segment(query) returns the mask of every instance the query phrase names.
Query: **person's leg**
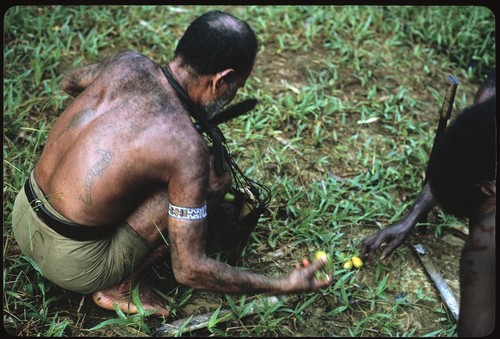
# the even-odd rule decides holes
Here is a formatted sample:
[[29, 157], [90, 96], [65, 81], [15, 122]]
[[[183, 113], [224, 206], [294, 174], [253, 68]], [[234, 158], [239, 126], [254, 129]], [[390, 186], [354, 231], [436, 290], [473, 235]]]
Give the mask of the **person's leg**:
[[[143, 274], [144, 270], [148, 268], [168, 253], [169, 249], [168, 243], [167, 224], [168, 194], [166, 189], [159, 190], [139, 206], [134, 213], [129, 216], [127, 222], [134, 231], [141, 237], [155, 247], [151, 254], [144, 259], [135, 269], [132, 274], [123, 280], [120, 284], [94, 292], [92, 296], [93, 301], [100, 307], [110, 310], [114, 310], [113, 304], [115, 304], [123, 311], [132, 314], [137, 313], [137, 309], [131, 301], [130, 293]], [[140, 297], [144, 310], [157, 310], [156, 316], [168, 316], [171, 312], [163, 305], [146, 284], [141, 283], [140, 288]], [[222, 199], [229, 186], [226, 186], [222, 191], [212, 195], [211, 199], [207, 202], [208, 208], [208, 213], [212, 214]]]
[[[37, 209], [31, 207], [24, 189], [22, 189], [16, 198], [12, 215], [12, 228], [17, 243], [23, 254], [31, 258], [38, 266], [44, 277], [60, 287], [72, 291], [85, 294], [119, 283], [127, 274], [133, 270], [134, 263], [142, 261], [154, 248], [140, 237], [127, 224], [117, 225], [112, 235], [104, 237], [100, 239], [83, 241], [69, 238], [60, 234], [45, 224], [38, 214]], [[38, 205], [43, 205], [55, 221], [70, 222], [51, 207], [50, 203], [33, 179], [32, 186]]]
[[[136, 233], [154, 246], [156, 246], [152, 253], [143, 260], [130, 275], [119, 284], [115, 286], [94, 292], [92, 296], [93, 301], [99, 306], [105, 309], [114, 310], [113, 304], [116, 304], [122, 311], [133, 314], [138, 312], [136, 306], [132, 303], [130, 293], [133, 289], [146, 269], [165, 256], [169, 248], [167, 242], [167, 218], [168, 196], [166, 190], [162, 190], [157, 192], [144, 202], [139, 207], [128, 219], [127, 222]], [[140, 286], [140, 297], [143, 307], [146, 311], [153, 310], [158, 312], [154, 315], [167, 317], [170, 313], [166, 306], [158, 300], [147, 285], [142, 283]]]
[[[137, 309], [130, 303], [130, 293], [145, 269], [149, 267], [165, 255], [169, 249], [167, 241], [168, 237], [167, 230], [167, 210], [169, 205], [168, 192], [168, 187], [166, 186], [158, 190], [147, 199], [130, 215], [126, 221], [137, 234], [156, 249], [137, 266], [132, 274], [116, 286], [94, 292], [92, 297], [95, 303], [100, 306], [107, 309], [112, 309], [115, 302], [121, 310], [131, 313], [136, 313]], [[228, 171], [222, 176], [216, 178], [212, 169], [208, 186], [207, 200], [208, 214], [212, 214], [223, 199], [225, 194], [231, 189], [231, 177]], [[141, 284], [141, 302], [145, 310], [157, 310], [156, 315], [163, 316], [169, 316], [169, 311], [154, 296], [150, 290], [145, 284]], [[210, 161], [211, 168], [213, 167], [213, 156]]]
[[[114, 303], [125, 313], [133, 314], [138, 313], [138, 309], [133, 302], [130, 294], [132, 290], [139, 281], [145, 269], [149, 268], [153, 264], [164, 256], [169, 249], [167, 245], [160, 245], [140, 264], [133, 273], [119, 284], [115, 286], [94, 292], [92, 296], [93, 301], [99, 306], [105, 309], [114, 310]], [[145, 311], [156, 310], [155, 315], [160, 316], [167, 317], [170, 313], [168, 309], [153, 293], [147, 285], [142, 283], [139, 290], [140, 294], [140, 300]]]
[[489, 334], [493, 331], [495, 324], [495, 291], [496, 287], [495, 280], [495, 212], [485, 218], [474, 224], [470, 224], [470, 233], [464, 247], [460, 261], [460, 284], [461, 294], [460, 311], [457, 330], [459, 336], [485, 336]]

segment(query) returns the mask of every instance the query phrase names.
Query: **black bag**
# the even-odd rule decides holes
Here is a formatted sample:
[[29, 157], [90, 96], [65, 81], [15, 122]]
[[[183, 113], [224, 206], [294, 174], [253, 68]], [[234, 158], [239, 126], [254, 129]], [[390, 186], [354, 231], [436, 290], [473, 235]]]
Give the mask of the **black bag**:
[[230, 264], [234, 264], [241, 256], [250, 239], [251, 234], [254, 230], [261, 215], [266, 212], [271, 198], [271, 193], [269, 188], [248, 178], [240, 169], [232, 158], [228, 154], [229, 163], [229, 167], [231, 171], [233, 182], [231, 193], [234, 198], [229, 201], [224, 200], [217, 208], [214, 214], [208, 216], [208, 233], [207, 237], [209, 245], [209, 252], [219, 252]]

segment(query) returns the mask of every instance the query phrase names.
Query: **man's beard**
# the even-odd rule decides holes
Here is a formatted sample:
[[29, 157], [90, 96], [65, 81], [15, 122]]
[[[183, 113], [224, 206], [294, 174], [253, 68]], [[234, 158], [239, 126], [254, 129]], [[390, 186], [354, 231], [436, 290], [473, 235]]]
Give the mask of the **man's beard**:
[[204, 108], [207, 114], [207, 119], [210, 120], [225, 107], [231, 100], [231, 89], [228, 89], [218, 100], [210, 101], [204, 105]]

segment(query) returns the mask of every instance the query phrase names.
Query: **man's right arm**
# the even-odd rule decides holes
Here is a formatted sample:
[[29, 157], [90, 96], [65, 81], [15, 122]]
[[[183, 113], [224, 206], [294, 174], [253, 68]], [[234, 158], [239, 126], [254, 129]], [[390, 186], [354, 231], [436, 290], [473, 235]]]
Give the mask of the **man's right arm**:
[[74, 97], [78, 96], [85, 88], [91, 84], [100, 72], [102, 64], [99, 63], [80, 67], [71, 70], [67, 72], [62, 81], [61, 87], [63, 91], [70, 95]]
[[380, 259], [383, 260], [389, 256], [393, 251], [399, 247], [408, 236], [413, 228], [422, 217], [428, 214], [436, 202], [430, 187], [430, 183], [426, 183], [422, 191], [416, 200], [410, 208], [410, 210], [406, 216], [395, 224], [368, 236], [363, 239], [361, 245], [361, 257], [365, 260], [369, 260], [373, 254], [383, 243], [387, 243], [387, 247], [382, 252]]
[[197, 154], [193, 153], [186, 149], [179, 153], [183, 155], [190, 153], [190, 156], [179, 157], [172, 168], [169, 183], [169, 203], [173, 205], [171, 214], [169, 208], [168, 223], [168, 232], [173, 272], [178, 282], [192, 287], [222, 293], [237, 294], [274, 293], [280, 294], [313, 291], [331, 284], [331, 276], [320, 280], [315, 278], [315, 272], [323, 267], [326, 262], [319, 260], [309, 265], [295, 269], [290, 275], [278, 278], [272, 278], [257, 274], [241, 271], [236, 268], [206, 256], [206, 235], [207, 229], [206, 218], [198, 213], [194, 219], [182, 218], [181, 209], [198, 209], [206, 204], [207, 188], [209, 184], [209, 174], [210, 170], [208, 150], [204, 150], [204, 147], [191, 147], [202, 151]]
[[328, 286], [331, 282], [331, 276], [320, 280], [315, 277], [315, 272], [321, 269], [326, 262], [319, 260], [309, 265], [297, 268], [288, 276], [277, 278], [272, 278], [254, 273], [241, 271], [236, 268], [206, 256], [204, 247], [205, 239], [205, 220], [195, 221], [184, 221], [169, 217], [168, 228], [171, 250], [173, 272], [178, 282], [191, 287], [215, 292], [233, 294], [247, 294], [268, 293], [283, 294], [315, 291], [320, 288]]

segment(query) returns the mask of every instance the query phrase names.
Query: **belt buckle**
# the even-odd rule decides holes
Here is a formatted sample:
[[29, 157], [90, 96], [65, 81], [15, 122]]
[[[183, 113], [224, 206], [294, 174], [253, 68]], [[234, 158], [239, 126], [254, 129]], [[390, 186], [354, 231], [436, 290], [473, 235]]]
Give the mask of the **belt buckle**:
[[38, 212], [40, 210], [40, 206], [44, 203], [39, 199], [36, 199], [32, 201], [34, 211]]

